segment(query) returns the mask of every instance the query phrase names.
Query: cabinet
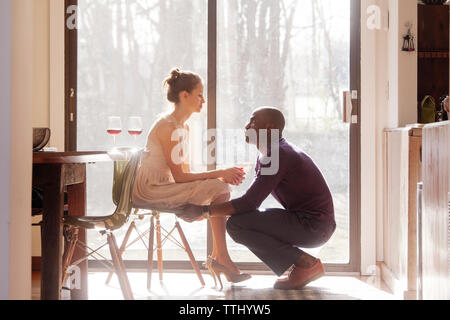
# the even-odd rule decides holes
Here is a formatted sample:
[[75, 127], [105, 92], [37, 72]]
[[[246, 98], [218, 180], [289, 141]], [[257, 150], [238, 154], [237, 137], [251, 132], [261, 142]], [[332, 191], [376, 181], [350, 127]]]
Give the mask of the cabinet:
[[405, 128], [385, 130], [385, 150], [384, 177], [385, 185], [383, 226], [384, 260], [381, 266], [383, 279], [392, 291], [408, 300], [417, 299], [417, 184], [422, 180], [422, 164], [421, 160], [422, 138], [422, 126], [413, 125]]
[[449, 91], [449, 24], [450, 17], [448, 5], [428, 5], [418, 4], [418, 33], [417, 37], [418, 59], [418, 121], [422, 124], [421, 113], [421, 103], [425, 96], [432, 95], [436, 102], [436, 107], [440, 109], [439, 100], [441, 96], [448, 95]]
[[450, 184], [450, 122], [442, 122], [444, 123], [431, 124], [424, 127], [423, 132], [423, 180], [421, 232], [422, 236], [421, 244], [422, 259], [421, 263], [422, 275], [422, 295], [424, 300], [450, 300], [450, 206], [449, 202]]

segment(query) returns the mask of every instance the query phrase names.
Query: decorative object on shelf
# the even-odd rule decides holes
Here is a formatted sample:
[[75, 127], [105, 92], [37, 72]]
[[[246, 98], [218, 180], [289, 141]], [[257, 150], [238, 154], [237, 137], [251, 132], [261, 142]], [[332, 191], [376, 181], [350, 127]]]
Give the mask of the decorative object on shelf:
[[409, 22], [405, 24], [405, 27], [408, 29], [407, 33], [403, 38], [403, 44], [402, 51], [408, 52], [412, 52], [415, 51], [415, 38], [411, 31], [412, 27], [413, 27], [412, 23]]
[[443, 112], [442, 120], [445, 121], [449, 121], [450, 119], [450, 100], [449, 96], [446, 96], [442, 103], [442, 114]]
[[422, 0], [422, 2], [426, 5], [443, 5], [447, 3], [449, 1], [447, 0]]
[[48, 143], [50, 139], [51, 135], [51, 130], [48, 128], [33, 128], [33, 151], [36, 152], [41, 151]]
[[436, 121], [439, 122], [445, 121], [449, 119], [447, 119], [446, 104], [448, 105], [448, 95], [443, 95], [445, 96], [441, 96], [439, 100], [440, 102], [440, 109], [437, 111], [436, 116]]
[[433, 97], [429, 95], [426, 95], [421, 104], [422, 119], [422, 123], [425, 124], [434, 123], [436, 120], [436, 105], [435, 101]]

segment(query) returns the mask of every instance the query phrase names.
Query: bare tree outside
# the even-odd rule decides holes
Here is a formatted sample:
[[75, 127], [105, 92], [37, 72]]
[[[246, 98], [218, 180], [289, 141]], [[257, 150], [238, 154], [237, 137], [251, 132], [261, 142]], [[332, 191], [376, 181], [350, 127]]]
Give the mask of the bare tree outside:
[[[137, 139], [137, 147], [145, 147], [147, 133], [160, 115], [170, 110], [171, 106], [166, 100], [163, 81], [174, 66], [199, 73], [206, 81], [207, 67], [207, 0], [78, 0], [79, 25], [78, 78], [79, 83], [78, 106], [79, 121], [78, 132], [79, 150], [110, 150], [113, 146], [113, 139], [106, 133], [108, 116], [120, 116], [122, 120], [122, 134], [117, 137], [117, 146], [134, 146], [134, 138], [127, 134], [127, 118], [131, 116], [141, 116], [144, 120], [144, 134]], [[113, 170], [110, 164], [99, 164], [88, 167], [88, 214], [93, 215], [110, 214], [114, 209], [111, 197]], [[198, 258], [203, 258], [206, 254], [206, 224], [184, 225], [185, 233], [197, 235], [192, 244]], [[135, 260], [146, 259], [144, 243], [139, 243], [129, 249], [124, 258]], [[180, 251], [169, 244], [164, 258], [179, 260]], [[191, 127], [206, 127], [206, 114], [203, 113], [192, 120]], [[94, 232], [87, 235], [92, 243], [100, 240]], [[162, 217], [163, 224], [173, 220], [173, 216], [167, 215]], [[139, 224], [142, 230], [150, 226], [149, 221], [145, 220]], [[118, 232], [118, 242], [125, 235]], [[180, 259], [187, 259], [184, 255]]]
[[[313, 157], [323, 172], [333, 193], [338, 229], [334, 237], [326, 247], [312, 251], [326, 261], [332, 263], [349, 263], [349, 155], [349, 126], [342, 123], [341, 92], [349, 89], [350, 23], [350, 0], [345, 0], [231, 0], [219, 2], [218, 53], [218, 128], [243, 128], [254, 109], [263, 106], [275, 106], [283, 111], [287, 119], [286, 138]], [[233, 258], [238, 261], [259, 261], [242, 246], [232, 245]], [[233, 192], [234, 197], [240, 196], [251, 184], [251, 179]], [[271, 196], [263, 205], [264, 208], [281, 207]], [[242, 163], [251, 174], [254, 169], [253, 163]], [[233, 161], [218, 163], [226, 168]]]
[[[226, 130], [243, 129], [253, 110], [261, 106], [277, 106], [285, 113], [287, 120], [286, 138], [312, 156], [322, 170], [331, 188], [335, 202], [338, 230], [329, 244], [317, 251], [323, 261], [331, 263], [349, 263], [349, 126], [342, 123], [341, 92], [349, 88], [350, 0], [228, 0], [218, 2], [217, 50], [218, 56], [217, 115], [220, 142]], [[123, 123], [123, 133], [117, 137], [117, 146], [134, 146], [134, 139], [126, 133], [126, 118], [132, 116], [141, 116], [144, 120], [144, 134], [136, 140], [139, 148], [146, 144], [146, 133], [160, 114], [170, 109], [161, 84], [171, 68], [178, 67], [199, 73], [206, 82], [208, 60], [207, 53], [207, 0], [79, 0], [79, 28], [78, 93], [79, 123], [78, 132], [79, 150], [107, 150], [113, 146], [113, 140], [106, 132], [108, 116], [121, 116]], [[113, 208], [111, 199], [112, 169], [110, 165], [99, 164], [88, 168], [88, 211], [90, 215], [109, 214]], [[203, 134], [206, 129], [206, 111], [192, 119], [190, 125], [194, 135], [191, 150], [194, 170], [204, 170], [206, 165], [199, 162], [206, 151]], [[206, 223], [183, 225], [197, 259], [206, 258]], [[243, 135], [241, 141], [236, 137], [235, 155], [220, 158], [228, 149], [219, 142], [217, 152], [220, 166], [235, 165], [244, 143]], [[259, 261], [246, 249], [232, 242], [229, 238], [231, 256], [238, 261]], [[127, 251], [126, 259], [146, 259], [144, 244], [138, 244]], [[252, 162], [240, 163], [250, 172], [248, 180], [233, 192], [233, 196], [240, 196], [251, 185]], [[166, 260], [186, 260], [184, 253], [176, 247], [169, 247], [164, 252]], [[271, 197], [264, 203], [264, 207], [280, 207]], [[88, 236], [91, 242], [98, 242], [93, 233]], [[144, 230], [150, 223], [144, 220], [140, 227]]]

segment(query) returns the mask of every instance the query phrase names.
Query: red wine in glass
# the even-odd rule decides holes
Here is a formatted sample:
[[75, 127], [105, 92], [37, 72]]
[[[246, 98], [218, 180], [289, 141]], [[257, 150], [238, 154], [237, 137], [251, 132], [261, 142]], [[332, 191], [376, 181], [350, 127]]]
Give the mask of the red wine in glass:
[[121, 118], [119, 117], [109, 117], [108, 120], [108, 124], [107, 133], [113, 136], [114, 142], [114, 147], [116, 144], [116, 136], [122, 133], [122, 127]]
[[143, 132], [143, 122], [141, 117], [129, 117], [128, 120], [128, 133], [132, 136], [134, 137], [135, 144], [136, 146], [137, 137], [141, 135]]
[[136, 136], [134, 137], [140, 136], [143, 132], [143, 130], [129, 130], [128, 133], [132, 136]]
[[113, 136], [116, 136], [121, 134], [122, 132], [122, 130], [109, 129], [108, 131], [107, 129], [107, 133]]

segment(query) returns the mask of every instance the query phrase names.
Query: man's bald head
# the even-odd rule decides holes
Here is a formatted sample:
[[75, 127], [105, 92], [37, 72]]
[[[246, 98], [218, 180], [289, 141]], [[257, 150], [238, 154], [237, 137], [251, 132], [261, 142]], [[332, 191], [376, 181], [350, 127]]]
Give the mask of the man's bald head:
[[281, 136], [285, 128], [286, 123], [285, 118], [283, 114], [279, 109], [272, 107], [263, 107], [256, 110], [255, 109], [254, 115], [260, 118], [260, 122], [261, 126], [265, 127], [270, 126], [274, 128], [272, 129], [278, 129], [280, 132], [280, 136]]

